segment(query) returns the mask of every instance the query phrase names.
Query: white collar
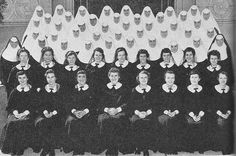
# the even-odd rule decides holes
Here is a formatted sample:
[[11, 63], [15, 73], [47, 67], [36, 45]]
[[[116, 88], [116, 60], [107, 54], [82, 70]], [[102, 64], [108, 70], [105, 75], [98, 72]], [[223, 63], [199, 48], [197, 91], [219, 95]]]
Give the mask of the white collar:
[[31, 85], [28, 85], [23, 87], [20, 85], [19, 84], [16, 88], [19, 92], [23, 92], [21, 91], [27, 92], [31, 89]]
[[[144, 93], [144, 91], [139, 85], [135, 87], [136, 91], [140, 93]], [[145, 89], [146, 92], [149, 92], [151, 90], [151, 86], [147, 85], [147, 87]]]
[[[100, 68], [104, 66], [105, 64], [105, 62], [101, 61], [98, 65], [97, 67]], [[91, 65], [95, 67], [96, 66], [96, 62], [92, 62]]]
[[47, 68], [52, 68], [55, 64], [52, 60], [47, 66], [44, 60], [41, 64], [42, 67]]
[[[59, 84], [55, 85], [52, 89], [53, 94], [54, 93], [57, 92], [58, 88], [59, 90]], [[49, 85], [48, 83], [45, 87], [45, 89], [49, 94], [51, 91], [51, 90], [49, 86]]]
[[[197, 92], [201, 92], [203, 88], [201, 87], [203, 86], [199, 85], [197, 87], [192, 86], [194, 85], [189, 85], [187, 88], [190, 92], [195, 93], [197, 90]], [[195, 89], [196, 88], [196, 91]]]
[[[161, 67], [166, 68], [166, 64], [163, 60], [160, 64]], [[168, 63], [167, 68], [170, 68], [175, 64], [171, 61], [172, 62]]]
[[19, 70], [27, 70], [32, 66], [30, 64], [26, 64], [26, 65], [22, 67], [19, 63], [17, 66], [16, 64], [16, 68]]
[[[169, 88], [166, 83], [162, 85], [162, 88], [164, 91], [169, 93], [170, 92]], [[171, 88], [171, 92], [174, 93], [177, 89], [178, 88], [177, 85], [173, 84]]]
[[222, 94], [224, 92], [225, 93], [229, 93], [227, 92], [231, 89], [230, 88], [227, 84], [226, 87], [224, 89], [226, 90], [223, 91], [219, 84], [217, 85], [215, 85], [215, 87], [216, 91]]
[[78, 89], [78, 91], [81, 91], [81, 89], [84, 91], [88, 89], [89, 87], [89, 85], [87, 84], [83, 85], [85, 86], [81, 86], [78, 84], [74, 87]]
[[220, 67], [222, 66], [218, 65], [214, 68], [210, 65], [206, 68], [210, 71], [213, 72], [215, 68], [216, 71], [218, 71], [222, 68]]
[[143, 69], [149, 69], [151, 67], [150, 64], [147, 63], [143, 66], [140, 64], [137, 65], [137, 68], [141, 70], [141, 69], [145, 68]]
[[186, 68], [189, 68], [189, 64], [190, 66], [190, 69], [192, 69], [197, 66], [197, 63], [193, 62], [195, 63], [190, 64], [187, 63], [189, 62], [186, 62], [182, 65]]
[[[122, 85], [120, 82], [117, 82], [114, 86], [114, 87], [116, 90], [120, 88]], [[107, 86], [110, 90], [111, 89], [113, 88], [113, 84], [111, 82], [107, 84]]]
[[118, 67], [122, 66], [120, 67], [125, 68], [129, 63], [126, 59], [122, 65], [121, 66], [118, 60], [117, 62], [116, 60], [115, 65]]
[[[65, 69], [69, 71], [72, 71], [70, 70], [74, 71], [78, 69], [80, 67], [76, 65], [70, 66], [71, 65], [67, 65], [66, 67], [65, 65]], [[72, 68], [71, 69], [71, 67], [72, 67]]]

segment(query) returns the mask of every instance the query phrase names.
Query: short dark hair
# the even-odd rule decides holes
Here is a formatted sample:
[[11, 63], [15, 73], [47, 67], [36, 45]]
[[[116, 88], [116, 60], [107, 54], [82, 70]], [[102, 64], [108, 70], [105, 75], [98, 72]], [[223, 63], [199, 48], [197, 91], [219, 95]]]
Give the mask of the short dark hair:
[[114, 61], [114, 62], [117, 61], [118, 53], [122, 51], [124, 51], [125, 52], [126, 60], [128, 60], [128, 55], [127, 50], [123, 47], [118, 47], [115, 52]]
[[49, 69], [45, 72], [45, 77], [49, 74], [51, 73], [55, 75], [56, 78], [56, 75], [54, 71], [55, 70]]
[[210, 56], [213, 56], [211, 55], [216, 56], [217, 56], [218, 59], [220, 59], [220, 52], [217, 50], [211, 50], [210, 52], [209, 50], [208, 56], [208, 60], [210, 60]]
[[192, 70], [191, 72], [190, 70], [189, 77], [192, 75], [198, 74], [196, 75], [200, 76], [198, 77], [201, 78], [200, 72], [197, 70]]
[[145, 49], [140, 49], [137, 54], [136, 59], [138, 61], [141, 54], [145, 54], [148, 59], [150, 55], [149, 54], [147, 50]]
[[136, 77], [136, 81], [139, 83], [140, 83], [139, 80], [139, 74], [144, 74], [148, 76], [148, 83], [150, 79], [150, 73], [148, 71], [144, 70], [143, 70], [141, 71], [140, 71]]
[[28, 77], [28, 76], [26, 72], [22, 70], [23, 71], [18, 71], [16, 74], [16, 79], [18, 79], [18, 77], [22, 75], [26, 75], [27, 79]]
[[110, 74], [113, 73], [118, 73], [119, 77], [120, 75], [120, 70], [118, 68], [114, 67], [112, 67], [108, 72], [108, 78]]
[[28, 57], [30, 56], [30, 52], [24, 47], [22, 48], [20, 48], [17, 52], [17, 58], [19, 58], [20, 54], [24, 52], [27, 53]]
[[87, 77], [87, 74], [85, 70], [79, 70], [76, 75], [78, 76], [80, 74], [85, 74]]
[[217, 79], [219, 79], [219, 75], [221, 74], [226, 76], [228, 80], [228, 73], [226, 71], [222, 71], [218, 73], [220, 74], [217, 75]]
[[160, 58], [162, 58], [162, 56], [164, 53], [168, 53], [172, 56], [171, 50], [168, 48], [163, 48], [161, 51]]
[[188, 47], [183, 51], [184, 53], [184, 58], [187, 52], [192, 52], [192, 53], [194, 57], [196, 53], [194, 48], [190, 47]]
[[47, 51], [51, 52], [51, 53], [53, 57], [53, 61], [54, 59], [54, 51], [51, 47], [48, 46], [44, 47], [43, 47], [41, 51], [41, 62], [44, 55]]
[[166, 74], [174, 74], [175, 75], [174, 71], [170, 70], [167, 70], [164, 74], [164, 80], [166, 76]]

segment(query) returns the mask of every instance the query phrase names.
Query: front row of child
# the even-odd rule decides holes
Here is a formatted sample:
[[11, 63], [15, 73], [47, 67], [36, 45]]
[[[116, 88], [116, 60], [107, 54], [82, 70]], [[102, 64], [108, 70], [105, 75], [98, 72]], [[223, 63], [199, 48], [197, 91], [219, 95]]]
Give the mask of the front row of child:
[[94, 154], [99, 154], [107, 149], [106, 155], [118, 155], [118, 151], [124, 154], [133, 153], [140, 154], [142, 151], [144, 156], [150, 155], [148, 150], [158, 151], [170, 154], [176, 154], [181, 151], [193, 152], [198, 151], [201, 153], [208, 150], [221, 151], [225, 154], [232, 153], [233, 144], [232, 139], [233, 100], [231, 88], [227, 85], [227, 72], [219, 72], [218, 79], [219, 84], [214, 86], [210, 91], [199, 85], [200, 77], [198, 71], [191, 71], [189, 79], [191, 84], [185, 88], [180, 88], [175, 83], [175, 73], [169, 70], [164, 74], [165, 83], [159, 88], [154, 88], [149, 85], [150, 74], [144, 70], [137, 75], [137, 79], [138, 85], [130, 91], [119, 80], [120, 76], [119, 69], [115, 68], [111, 68], [108, 73], [110, 81], [101, 91], [100, 101], [94, 100], [95, 95], [92, 87], [87, 84], [87, 76], [85, 70], [79, 70], [77, 74], [77, 84], [71, 93], [67, 94], [61, 85], [56, 82], [57, 77], [52, 69], [47, 70], [45, 74], [47, 82], [46, 86], [38, 92], [34, 91], [28, 83], [28, 79], [27, 74], [23, 71], [19, 71], [16, 76], [20, 84], [14, 89], [10, 95], [8, 105], [6, 109], [8, 113], [8, 119], [3, 131], [1, 139], [1, 148], [2, 152], [14, 155], [23, 155], [25, 149], [30, 147], [36, 152], [40, 152], [42, 148], [41, 156], [54, 156], [56, 148], [63, 148], [65, 154], [73, 151], [73, 155], [82, 155], [86, 152], [90, 152]]

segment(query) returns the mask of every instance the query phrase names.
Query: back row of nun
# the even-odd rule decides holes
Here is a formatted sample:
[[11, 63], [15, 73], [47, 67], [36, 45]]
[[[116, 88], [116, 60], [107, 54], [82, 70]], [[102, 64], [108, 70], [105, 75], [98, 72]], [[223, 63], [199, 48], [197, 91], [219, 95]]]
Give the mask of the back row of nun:
[[[84, 152], [90, 152], [94, 154], [99, 154], [107, 149], [106, 156], [117, 156], [119, 152], [126, 154], [135, 153], [139, 155], [142, 151], [144, 156], [149, 156], [149, 150], [157, 151], [168, 154], [176, 154], [183, 151], [194, 153], [196, 151], [203, 153], [209, 150], [220, 151], [224, 154], [231, 154], [233, 149], [233, 99], [231, 86], [227, 85], [228, 77], [226, 71], [219, 71], [217, 75], [217, 83], [209, 89], [199, 83], [201, 79], [201, 74], [195, 70], [191, 71], [188, 77], [189, 85], [182, 88], [176, 83], [177, 74], [171, 70], [167, 70], [164, 74], [163, 82], [159, 88], [149, 84], [150, 77], [150, 73], [145, 70], [138, 72], [136, 79], [138, 84], [131, 90], [126, 87], [120, 80], [122, 70], [113, 66], [103, 78], [107, 77], [109, 80], [106, 84], [102, 84], [100, 90], [100, 98], [96, 99], [96, 94], [93, 87], [88, 81], [90, 73], [80, 69], [76, 73], [76, 84], [69, 94], [64, 88], [64, 86], [57, 82], [58, 74], [51, 69], [46, 70], [44, 79], [45, 83], [39, 92], [36, 92], [28, 82], [31, 79], [25, 71], [20, 71], [16, 73], [16, 78], [19, 83], [13, 90], [10, 95], [8, 105], [6, 109], [9, 115], [7, 122], [3, 129], [0, 146], [3, 153], [21, 155], [23, 155], [25, 149], [32, 147], [34, 152], [38, 152], [42, 149], [41, 156], [55, 156], [54, 149], [63, 148], [65, 153], [73, 151], [73, 156], [86, 154]], [[216, 54], [211, 54], [211, 59], [218, 55], [213, 51]], [[92, 70], [97, 70], [103, 64], [98, 64], [98, 68]]]
[[[129, 6], [125, 5], [122, 9], [120, 13], [114, 13], [108, 5], [104, 7], [99, 18], [94, 14], [89, 14], [86, 8], [82, 6], [80, 6], [76, 15], [75, 18], [71, 12], [67, 11], [60, 5], [58, 5], [52, 17], [49, 13], [44, 13], [43, 8], [39, 6], [36, 8], [23, 36], [23, 46], [30, 50], [35, 60], [39, 62], [40, 54], [38, 44], [31, 44], [34, 42], [45, 40], [46, 44], [54, 49], [54, 51], [58, 51], [59, 55], [57, 59], [60, 64], [64, 61], [65, 50], [61, 48], [61, 44], [67, 45], [68, 49], [88, 54], [87, 53], [85, 44], [91, 43], [90, 49], [98, 46], [102, 47], [107, 55], [107, 62], [111, 63], [112, 61], [110, 53], [114, 54], [114, 49], [121, 46], [128, 47], [127, 51], [133, 55], [130, 55], [130, 62], [134, 63], [137, 50], [141, 48], [149, 49], [150, 57], [151, 61], [159, 59], [161, 49], [170, 46], [171, 42], [177, 42], [180, 50], [184, 49], [188, 46], [193, 45], [193, 39], [200, 43], [196, 45], [200, 52], [205, 54], [216, 34], [214, 28], [219, 31], [219, 27], [209, 9], [205, 8], [200, 14], [198, 7], [194, 5], [188, 11], [181, 11], [177, 17], [173, 7], [168, 7], [163, 14], [163, 12], [158, 12], [155, 18], [150, 7], [145, 7], [141, 15], [133, 13]], [[205, 59], [206, 55], [197, 58], [201, 61]], [[81, 61], [87, 63], [87, 59]]]
[[[11, 38], [3, 51], [1, 59], [2, 83], [6, 84], [8, 93], [16, 86], [17, 82], [15, 76], [16, 72], [20, 70], [29, 70], [32, 76], [33, 76], [31, 86], [40, 88], [43, 84], [43, 78], [45, 71], [49, 68], [56, 68], [59, 74], [57, 79], [67, 85], [66, 81], [70, 81], [74, 82], [74, 76], [69, 79], [65, 78], [70, 67], [77, 66], [72, 71], [76, 71], [80, 68], [85, 69], [93, 75], [90, 82], [96, 84], [101, 84], [106, 83], [104, 78], [109, 68], [115, 66], [122, 69], [122, 79], [126, 85], [132, 88], [135, 84], [135, 77], [139, 71], [144, 69], [149, 71], [151, 74], [151, 83], [159, 85], [163, 82], [163, 74], [166, 69], [171, 69], [177, 71], [180, 76], [177, 76], [177, 83], [184, 85], [189, 81], [182, 81], [182, 76], [187, 76], [190, 69], [198, 68], [203, 74], [203, 78], [201, 82], [210, 86], [215, 83], [218, 71], [223, 69], [229, 73], [229, 81], [232, 85], [233, 79], [231, 53], [229, 46], [221, 33], [215, 36], [208, 53], [206, 51], [205, 58], [201, 61], [197, 61], [200, 51], [194, 47], [187, 47], [184, 51], [180, 50], [175, 42], [168, 48], [163, 48], [160, 53], [159, 59], [155, 61], [151, 61], [149, 49], [136, 49], [135, 53], [131, 54], [129, 52], [129, 48], [121, 47], [114, 49], [111, 62], [107, 63], [106, 61], [108, 56], [103, 48], [98, 47], [92, 50], [86, 50], [86, 54], [82, 51], [78, 53], [67, 49], [63, 43], [61, 48], [65, 48], [65, 56], [63, 57], [63, 61], [58, 61], [58, 52], [47, 46], [45, 47], [45, 42], [38, 42], [40, 46], [39, 56], [39, 62], [35, 61], [34, 56], [30, 54], [35, 52], [34, 51], [30, 51], [25, 48], [21, 48], [21, 45], [16, 36]], [[70, 55], [74, 55], [73, 61], [68, 60]], [[94, 66], [98, 63], [101, 64], [98, 68], [94, 70]], [[130, 58], [134, 58], [136, 60], [130, 63]], [[211, 54], [215, 56], [215, 59], [211, 58]], [[213, 82], [209, 75], [213, 75]], [[86, 63], [84, 63], [83, 59], [87, 59]], [[66, 86], [74, 86], [73, 82], [72, 84]], [[95, 54], [99, 53], [99, 57]], [[124, 78], [128, 76], [128, 79]], [[23, 56], [20, 54], [24, 53]], [[95, 83], [99, 81], [102, 82]]]

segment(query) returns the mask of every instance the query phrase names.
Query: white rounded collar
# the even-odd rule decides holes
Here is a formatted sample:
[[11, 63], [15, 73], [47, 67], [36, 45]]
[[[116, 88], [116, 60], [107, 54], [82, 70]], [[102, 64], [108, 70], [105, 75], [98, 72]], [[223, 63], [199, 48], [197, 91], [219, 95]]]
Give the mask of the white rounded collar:
[[17, 66], [16, 64], [16, 68], [19, 70], [27, 70], [32, 66], [29, 64], [24, 65], [26, 66], [21, 66], [19, 63]]
[[177, 85], [173, 84], [171, 88], [170, 89], [166, 83], [162, 85], [162, 88], [164, 91], [169, 93], [170, 92], [174, 93], [177, 89], [178, 88]]
[[16, 88], [19, 92], [23, 92], [21, 91], [27, 92], [31, 89], [31, 85], [27, 85], [23, 87], [20, 85], [19, 84]]
[[214, 70], [215, 69], [217, 71], [218, 71], [222, 68], [220, 67], [222, 66], [218, 65], [214, 68], [214, 66], [213, 68], [210, 64], [207, 68], [209, 71], [213, 72]]
[[222, 94], [223, 93], [228, 93], [230, 89], [230, 88], [227, 84], [226, 86], [223, 90], [219, 84], [218, 85], [214, 85], [216, 86], [214, 87], [216, 91]]
[[71, 66], [69, 65], [68, 65], [64, 67], [66, 68], [65, 69], [68, 71], [74, 71], [78, 69], [80, 67], [76, 65]]
[[[58, 91], [60, 87], [60, 86], [61, 85], [57, 84], [52, 88], [49, 87], [49, 85], [48, 83], [45, 87], [45, 89], [48, 93], [53, 92], [54, 93]], [[51, 91], [51, 89], [52, 89], [52, 90]]]
[[[163, 60], [160, 64], [160, 65], [162, 68], [166, 68], [166, 64]], [[171, 68], [174, 64], [172, 61], [171, 62], [167, 64], [167, 68]]]
[[151, 86], [147, 85], [147, 87], [142, 89], [139, 85], [135, 87], [136, 91], [143, 94], [145, 89], [146, 92], [149, 92], [151, 90]]
[[193, 62], [195, 63], [189, 64], [186, 62], [182, 65], [186, 68], [189, 68], [189, 66], [191, 70], [192, 69], [196, 67], [197, 65], [197, 63]]
[[[101, 61], [97, 66], [99, 68], [103, 67], [105, 64], [105, 62]], [[95, 67], [96, 65], [96, 62], [95, 61], [90, 64]]]
[[129, 63], [126, 59], [122, 65], [121, 65], [119, 61], [117, 60], [115, 63], [116, 66], [118, 67], [122, 66], [120, 67], [125, 68]]
[[111, 82], [107, 84], [107, 86], [110, 90], [111, 89], [114, 87], [116, 90], [120, 88], [122, 85], [120, 82], [117, 82], [113, 87], [113, 84]]
[[151, 65], [147, 63], [143, 66], [140, 64], [137, 65], [137, 68], [140, 69], [140, 70], [144, 68], [144, 69], [148, 69], [152, 66]]
[[83, 85], [85, 86], [80, 86], [78, 83], [75, 87], [77, 90], [78, 88], [78, 92], [79, 91], [83, 90], [84, 91], [88, 89], [89, 87], [89, 85], [87, 84]]
[[43, 61], [41, 64], [42, 67], [47, 68], [52, 68], [55, 64], [52, 60], [48, 65], [44, 62], [46, 61]]
[[201, 92], [203, 88], [201, 85], [199, 85], [196, 87], [192, 85], [190, 85], [186, 88], [191, 92], [193, 93], [197, 92]]

